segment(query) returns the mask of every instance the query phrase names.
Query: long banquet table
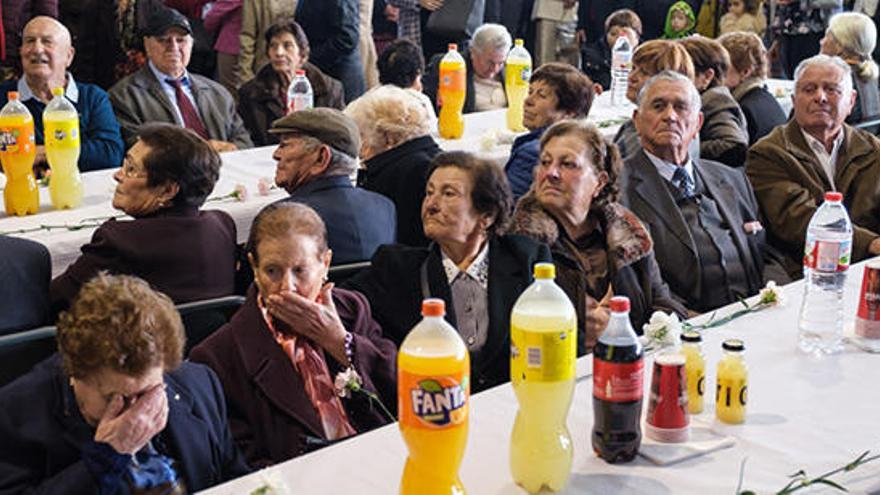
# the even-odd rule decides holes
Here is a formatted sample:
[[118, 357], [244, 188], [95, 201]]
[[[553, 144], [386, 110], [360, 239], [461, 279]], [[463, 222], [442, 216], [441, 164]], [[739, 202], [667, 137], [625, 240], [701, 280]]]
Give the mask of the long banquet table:
[[[110, 206], [115, 184], [112, 178], [114, 170], [100, 170], [83, 174], [85, 194], [83, 205], [76, 209], [57, 211], [52, 209], [47, 188], [40, 187], [41, 207], [38, 214], [24, 217], [9, 217], [0, 210], [0, 234], [14, 235], [38, 241], [47, 246], [51, 255], [53, 277], [62, 273], [80, 254], [80, 247], [89, 241], [97, 223], [102, 219], [122, 214]], [[265, 179], [271, 181], [274, 176], [275, 163], [272, 157], [274, 145], [222, 154], [223, 164], [219, 180], [205, 208], [225, 210], [235, 220], [239, 242], [245, 242], [252, 220], [262, 207], [285, 196], [285, 191], [274, 189], [264, 196], [258, 194], [258, 180]], [[480, 153], [502, 164], [506, 161], [512, 142], [516, 135], [505, 128], [505, 109], [465, 115], [465, 136], [456, 140], [437, 139], [444, 150], [464, 150]], [[588, 119], [599, 125], [606, 137], [612, 138], [623, 120], [631, 116], [634, 106], [628, 103], [617, 106], [611, 106], [610, 93], [606, 92], [595, 99]], [[770, 80], [768, 84], [781, 103], [789, 101], [790, 81]], [[244, 202], [232, 198], [220, 199], [234, 190], [240, 183], [249, 193]], [[5, 178], [0, 173], [0, 188]]]
[[[667, 466], [655, 465], [640, 456], [630, 464], [610, 465], [594, 456], [588, 437], [593, 423], [590, 357], [579, 359], [575, 394], [568, 420], [575, 452], [571, 476], [564, 493], [593, 494], [680, 494], [735, 493], [742, 461], [746, 460], [743, 487], [762, 493], [775, 492], [787, 484], [789, 475], [803, 469], [815, 476], [846, 464], [865, 450], [880, 451], [880, 355], [867, 354], [848, 344], [843, 353], [820, 360], [796, 351], [797, 317], [802, 298], [802, 281], [784, 287], [785, 303], [703, 332], [707, 366], [707, 410], [693, 418], [694, 434], [718, 434], [734, 438], [734, 446]], [[246, 495], [269, 480], [286, 486], [284, 493], [332, 494], [396, 494], [406, 454], [396, 423], [205, 491], [209, 495]], [[513, 391], [509, 383], [472, 396], [469, 438], [460, 474], [468, 493], [482, 495], [526, 493], [513, 483], [508, 466], [509, 437], [517, 407]], [[713, 419], [715, 370], [724, 338], [744, 338], [750, 377], [746, 423], [736, 426], [716, 424]], [[855, 493], [880, 493], [880, 461], [876, 461], [833, 479]], [[853, 319], [864, 263], [851, 268], [845, 290], [845, 321], [849, 325]], [[646, 359], [646, 398], [650, 380], [651, 358]], [[735, 304], [718, 311], [719, 317], [738, 308]], [[669, 444], [659, 449], [676, 449]]]

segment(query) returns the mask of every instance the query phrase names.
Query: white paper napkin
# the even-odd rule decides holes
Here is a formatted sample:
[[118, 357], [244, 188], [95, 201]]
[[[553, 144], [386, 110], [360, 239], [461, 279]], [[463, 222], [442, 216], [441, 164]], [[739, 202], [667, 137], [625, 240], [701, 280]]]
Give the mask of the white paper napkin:
[[654, 464], [662, 466], [669, 465], [733, 446], [736, 442], [733, 437], [724, 435], [712, 429], [709, 423], [699, 420], [692, 420], [689, 442], [679, 443], [661, 443], [647, 437], [644, 433], [644, 427], [642, 442], [639, 449], [639, 454]]

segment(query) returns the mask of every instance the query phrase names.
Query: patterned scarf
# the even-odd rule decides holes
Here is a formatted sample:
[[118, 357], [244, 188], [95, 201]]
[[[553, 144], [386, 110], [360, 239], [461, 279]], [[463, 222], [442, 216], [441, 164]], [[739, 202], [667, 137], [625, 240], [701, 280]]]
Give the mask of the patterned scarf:
[[337, 394], [323, 353], [314, 346], [309, 340], [295, 335], [289, 336], [277, 331], [271, 317], [262, 302], [262, 298], [258, 296], [257, 301], [265, 322], [275, 339], [290, 359], [294, 367], [303, 379], [306, 393], [317, 412], [325, 435], [328, 440], [338, 440], [356, 434], [349, 422], [345, 411]]

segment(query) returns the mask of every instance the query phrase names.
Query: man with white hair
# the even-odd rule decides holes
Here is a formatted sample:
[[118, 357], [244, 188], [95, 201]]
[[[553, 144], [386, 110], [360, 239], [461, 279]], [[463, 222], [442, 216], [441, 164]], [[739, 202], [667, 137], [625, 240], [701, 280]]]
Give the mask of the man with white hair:
[[856, 98], [849, 65], [840, 58], [818, 55], [800, 62], [795, 72], [795, 92], [792, 98], [794, 118], [785, 125], [777, 127], [748, 151], [746, 170], [768, 224], [768, 241], [785, 255], [785, 267], [792, 276], [801, 277], [806, 230], [811, 217], [822, 202], [826, 191], [839, 191], [852, 220], [854, 230], [852, 252], [853, 263], [880, 253], [880, 140], [868, 133], [845, 124], [845, 120], [852, 110]]
[[92, 84], [75, 82], [68, 69], [73, 61], [74, 53], [68, 29], [54, 18], [39, 15], [29, 21], [22, 32], [20, 52], [23, 74], [20, 79], [5, 81], [0, 87], [0, 106], [7, 104], [8, 91], [17, 91], [21, 102], [26, 105], [34, 118], [35, 137], [37, 152], [36, 163], [38, 167], [47, 167], [44, 145], [44, 133], [42, 115], [49, 101], [53, 98], [52, 88], [64, 88], [64, 96], [76, 109], [80, 117], [81, 151], [78, 163], [80, 171], [120, 167], [123, 158], [124, 148], [119, 126], [106, 92]]
[[647, 226], [654, 241], [654, 252], [663, 277], [676, 297], [691, 311], [705, 312], [755, 294], [764, 284], [765, 270], [762, 228], [757, 216], [758, 209], [752, 190], [742, 171], [719, 163], [689, 156], [688, 147], [699, 133], [703, 120], [700, 95], [691, 81], [679, 73], [664, 71], [650, 79], [641, 89], [633, 120], [640, 137], [641, 149], [624, 162], [620, 185], [623, 201]]
[[[467, 72], [466, 85], [466, 97], [463, 112], [466, 113], [503, 108], [507, 108], [503, 70], [507, 54], [512, 44], [512, 39], [506, 28], [502, 25], [487, 23], [479, 27], [472, 38], [469, 49], [463, 51], [462, 55], [465, 60]], [[430, 61], [423, 80], [424, 92], [436, 106], [439, 81], [439, 66], [444, 54], [437, 54]]]

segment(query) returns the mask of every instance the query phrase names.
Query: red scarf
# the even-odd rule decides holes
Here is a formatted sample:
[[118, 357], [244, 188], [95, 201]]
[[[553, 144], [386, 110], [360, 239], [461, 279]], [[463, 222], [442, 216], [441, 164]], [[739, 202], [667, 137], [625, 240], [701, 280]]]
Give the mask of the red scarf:
[[337, 394], [323, 353], [311, 342], [307, 339], [296, 336], [288, 336], [276, 331], [267, 310], [262, 303], [262, 299], [258, 295], [257, 300], [265, 321], [273, 336], [290, 359], [294, 367], [303, 379], [306, 392], [320, 419], [327, 440], [336, 440], [357, 434], [349, 422], [345, 411]]

